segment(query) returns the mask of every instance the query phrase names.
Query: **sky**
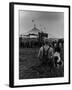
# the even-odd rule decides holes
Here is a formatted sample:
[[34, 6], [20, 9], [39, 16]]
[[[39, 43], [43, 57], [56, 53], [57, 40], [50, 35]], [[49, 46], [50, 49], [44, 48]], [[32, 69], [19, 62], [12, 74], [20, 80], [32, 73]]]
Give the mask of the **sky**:
[[48, 33], [56, 38], [63, 38], [64, 36], [64, 13], [62, 12], [52, 12], [38, 11], [34, 11], [22, 10], [24, 11], [20, 10], [19, 13], [19, 32], [20, 36], [22, 34], [24, 34], [32, 29], [33, 29], [35, 23], [36, 25], [36, 27], [40, 30], [44, 31], [44, 32]]

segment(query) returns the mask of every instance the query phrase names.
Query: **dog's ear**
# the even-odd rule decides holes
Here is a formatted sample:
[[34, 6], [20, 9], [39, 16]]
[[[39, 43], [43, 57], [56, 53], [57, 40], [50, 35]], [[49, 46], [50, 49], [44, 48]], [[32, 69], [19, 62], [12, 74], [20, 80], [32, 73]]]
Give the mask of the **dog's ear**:
[[55, 55], [54, 60], [58, 60], [58, 57], [56, 56]]

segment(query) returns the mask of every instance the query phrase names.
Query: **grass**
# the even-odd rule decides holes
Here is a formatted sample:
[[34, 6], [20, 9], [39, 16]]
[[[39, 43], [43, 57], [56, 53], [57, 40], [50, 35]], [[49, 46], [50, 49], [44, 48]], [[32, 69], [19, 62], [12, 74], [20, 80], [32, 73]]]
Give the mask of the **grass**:
[[38, 54], [39, 48], [20, 48], [19, 51], [19, 79], [24, 79], [39, 78], [46, 78], [59, 77], [63, 77], [64, 75], [64, 66], [59, 68], [60, 69], [53, 67], [51, 71], [50, 72], [50, 67], [46, 65], [47, 66], [41, 66], [40, 60], [39, 60], [37, 56]]

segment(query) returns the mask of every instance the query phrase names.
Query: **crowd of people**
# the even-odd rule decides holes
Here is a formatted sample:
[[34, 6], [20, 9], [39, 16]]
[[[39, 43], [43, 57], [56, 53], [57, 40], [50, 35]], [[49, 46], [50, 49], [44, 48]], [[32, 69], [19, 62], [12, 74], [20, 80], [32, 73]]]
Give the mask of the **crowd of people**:
[[57, 68], [61, 68], [59, 67], [63, 66], [64, 58], [64, 49], [63, 51], [64, 48], [63, 43], [60, 39], [58, 42], [55, 42], [51, 44], [47, 41], [49, 40], [45, 38], [44, 40], [44, 44], [39, 50], [38, 57], [41, 63], [41, 66], [49, 66], [50, 68], [50, 72], [52, 69], [52, 68], [56, 67]]

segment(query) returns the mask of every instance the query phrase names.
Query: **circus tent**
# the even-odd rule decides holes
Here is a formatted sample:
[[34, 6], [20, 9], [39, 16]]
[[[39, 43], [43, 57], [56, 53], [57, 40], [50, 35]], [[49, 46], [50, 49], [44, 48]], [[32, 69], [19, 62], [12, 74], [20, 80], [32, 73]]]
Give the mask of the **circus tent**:
[[34, 23], [34, 27], [23, 35], [30, 38], [37, 38], [38, 37], [38, 33], [41, 32], [36, 26]]

